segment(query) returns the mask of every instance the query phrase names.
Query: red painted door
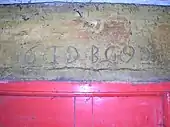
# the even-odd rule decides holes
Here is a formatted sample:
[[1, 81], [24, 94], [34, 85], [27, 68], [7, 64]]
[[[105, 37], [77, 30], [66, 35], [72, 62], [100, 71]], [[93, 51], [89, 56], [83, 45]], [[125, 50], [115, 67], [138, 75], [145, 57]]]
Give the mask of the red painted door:
[[135, 84], [107, 83], [80, 83], [58, 82], [19, 82], [17, 83], [12, 83], [0, 84], [0, 127], [170, 127], [170, 83], [163, 83], [143, 84], [133, 85]]

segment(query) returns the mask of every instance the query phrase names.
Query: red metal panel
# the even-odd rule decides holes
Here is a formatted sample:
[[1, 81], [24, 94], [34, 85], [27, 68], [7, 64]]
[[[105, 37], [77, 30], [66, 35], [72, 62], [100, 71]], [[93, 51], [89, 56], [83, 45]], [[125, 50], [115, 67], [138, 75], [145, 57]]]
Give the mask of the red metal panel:
[[164, 120], [164, 127], [170, 127], [170, 92], [168, 92], [164, 94], [163, 101], [163, 109], [164, 111], [163, 110], [164, 114], [163, 118]]
[[20, 82], [12, 83], [0, 84], [0, 127], [57, 127], [88, 127], [155, 127], [170, 127], [170, 83], [157, 83], [143, 84], [117, 83], [107, 83], [103, 82], [83, 83], [73, 82], [75, 83], [67, 82]]
[[[122, 97], [102, 98], [98, 99], [100, 100], [95, 100], [94, 112], [95, 122], [94, 120], [95, 126], [96, 127], [158, 127], [158, 125], [162, 125], [163, 123], [163, 119], [162, 102], [161, 97], [151, 97], [145, 96], [143, 97]], [[102, 102], [102, 103], [100, 102], [101, 100]]]
[[[44, 98], [32, 97], [24, 97], [8, 96], [4, 96], [0, 98], [1, 99], [0, 110], [0, 125], [3, 127], [57, 127], [67, 127], [65, 126], [73, 127], [74, 120], [73, 117], [73, 99], [71, 98], [50, 98], [42, 97]], [[65, 105], [69, 105], [70, 106], [65, 106]]]
[[76, 122], [76, 127], [92, 127], [92, 98], [86, 97], [78, 97], [77, 99], [76, 97], [75, 108], [76, 114], [75, 118], [76, 116], [76, 120], [75, 124]]

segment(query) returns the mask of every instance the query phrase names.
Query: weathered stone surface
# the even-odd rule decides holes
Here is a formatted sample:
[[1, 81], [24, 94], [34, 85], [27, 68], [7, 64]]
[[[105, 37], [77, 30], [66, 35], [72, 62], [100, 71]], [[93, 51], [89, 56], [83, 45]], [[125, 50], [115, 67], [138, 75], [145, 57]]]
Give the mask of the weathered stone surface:
[[170, 8], [166, 7], [125, 5], [111, 4], [61, 4], [53, 5], [38, 4], [34, 5], [20, 5], [0, 6], [0, 75], [1, 79], [24, 80], [84, 80], [95, 80], [99, 81], [103, 80], [112, 81], [150, 81], [169, 80], [170, 72], [170, 12]]

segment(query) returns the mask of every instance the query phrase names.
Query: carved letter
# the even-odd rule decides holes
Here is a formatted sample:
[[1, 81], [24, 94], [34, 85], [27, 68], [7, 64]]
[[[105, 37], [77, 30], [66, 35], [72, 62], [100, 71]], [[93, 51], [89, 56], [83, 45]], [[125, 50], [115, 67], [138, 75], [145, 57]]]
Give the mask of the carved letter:
[[96, 63], [97, 62], [99, 58], [98, 59], [99, 53], [99, 48], [94, 45], [92, 45], [92, 51], [91, 49], [92, 53], [92, 60], [91, 58], [92, 62], [92, 63]]
[[[57, 46], [53, 46], [46, 49], [45, 53], [44, 52], [43, 59], [44, 59], [44, 61], [48, 61], [49, 58], [51, 58], [50, 62], [47, 62], [47, 63], [58, 64], [58, 62], [57, 62], [57, 55], [56, 56], [57, 48], [59, 48]], [[47, 56], [48, 53], [50, 52], [50, 49], [51, 49], [52, 54], [50, 54]], [[51, 57], [52, 57], [52, 58]]]
[[142, 62], [149, 62], [149, 61], [151, 57], [149, 49], [145, 47], [138, 47], [140, 48], [141, 58], [140, 58]]
[[115, 48], [114, 46], [112, 46], [108, 47], [105, 51], [105, 56], [106, 60], [112, 63], [112, 62], [116, 61], [116, 55], [117, 54], [113, 53]]
[[24, 56], [25, 60], [24, 61], [29, 64], [34, 64], [36, 60], [36, 57], [34, 52], [33, 51], [34, 48], [38, 46], [35, 46], [31, 48], [25, 53], [25, 58]]
[[128, 63], [133, 57], [135, 53], [135, 49], [131, 46], [125, 46], [121, 52], [120, 56], [120, 60], [123, 62], [124, 62]]
[[72, 46], [69, 46], [67, 49], [67, 63], [72, 63], [76, 61], [79, 57], [79, 54], [76, 48]]

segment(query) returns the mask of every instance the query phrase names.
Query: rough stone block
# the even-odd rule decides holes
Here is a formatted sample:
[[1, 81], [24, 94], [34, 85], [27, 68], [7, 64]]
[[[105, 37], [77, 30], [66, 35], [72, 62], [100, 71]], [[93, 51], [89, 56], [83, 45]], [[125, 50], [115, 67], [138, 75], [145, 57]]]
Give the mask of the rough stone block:
[[44, 4], [11, 5], [1, 5], [0, 10], [0, 74], [1, 80], [73, 80], [118, 81], [144, 82], [153, 81], [169, 80], [170, 70], [170, 7], [150, 6], [143, 6], [112, 4], [80, 4], [76, 3], [72, 4], [68, 3], [61, 3], [56, 5]]

